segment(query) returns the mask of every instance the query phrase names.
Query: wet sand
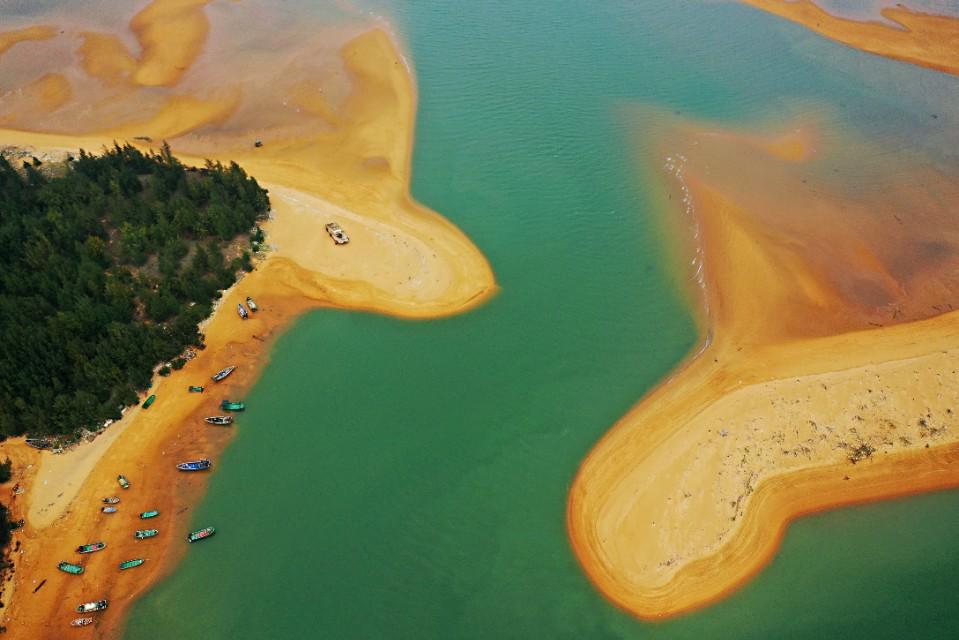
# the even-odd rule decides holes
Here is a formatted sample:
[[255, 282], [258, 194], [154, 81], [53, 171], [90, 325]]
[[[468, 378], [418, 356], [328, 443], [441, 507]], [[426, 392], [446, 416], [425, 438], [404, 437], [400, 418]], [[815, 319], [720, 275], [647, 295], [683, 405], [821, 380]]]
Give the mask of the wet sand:
[[[866, 224], [827, 178], [835, 150], [855, 146], [845, 139], [825, 145], [810, 131], [761, 136], [685, 124], [663, 137], [688, 143], [664, 163], [676, 199], [694, 210], [699, 241], [705, 340], [700, 351], [621, 419], [585, 458], [570, 491], [567, 518], [572, 545], [588, 576], [611, 601], [641, 618], [661, 619], [697, 608], [726, 596], [769, 562], [790, 520], [820, 509], [959, 485], [959, 384], [956, 377], [959, 313], [944, 311], [959, 299], [951, 283], [956, 247], [943, 248], [944, 263], [930, 265], [923, 255], [925, 216], [948, 215], [923, 201], [899, 210], [910, 224], [889, 228], [882, 207], [871, 209], [874, 225]], [[906, 283], [924, 282], [943, 306], [936, 310], [915, 302], [926, 295]], [[797, 197], [815, 176], [817, 197]], [[787, 210], [790, 201], [802, 202], [807, 214]], [[852, 275], [877, 286], [849, 286]], [[851, 148], [851, 157], [862, 157], [860, 148]], [[952, 179], [940, 176], [946, 192]], [[820, 215], [835, 221], [823, 227]], [[826, 246], [836, 255], [822, 258]]]
[[[180, 371], [158, 381], [151, 390], [158, 398], [150, 410], [134, 410], [97, 442], [59, 457], [27, 451], [19, 439], [1, 444], [0, 451], [39, 458], [37, 477], [47, 483], [20, 496], [22, 512], [30, 515], [16, 563], [16, 593], [3, 621], [11, 638], [59, 638], [69, 632], [81, 637], [116, 637], [129, 604], [171, 569], [188, 547], [184, 541], [191, 508], [203, 491], [206, 474], [177, 474], [176, 461], [215, 456], [228, 443], [232, 429], [207, 426], [201, 417], [217, 413], [220, 399], [241, 397], [259, 372], [273, 337], [305, 310], [321, 307], [369, 310], [407, 318], [430, 318], [459, 313], [485, 301], [497, 291], [492, 270], [480, 251], [452, 223], [411, 199], [409, 185], [416, 96], [410, 72], [388, 33], [376, 28], [350, 41], [341, 53], [354, 87], [339, 109], [336, 129], [311, 132], [254, 149], [246, 133], [243, 145], [191, 141], [197, 147], [207, 144], [214, 159], [235, 160], [270, 190], [273, 217], [264, 227], [273, 250], [226, 295], [205, 330], [207, 348]], [[51, 150], [94, 149], [133, 132], [156, 139], [196, 130], [212, 122], [206, 100], [187, 97], [175, 104], [176, 117], [159, 117], [79, 137], [1, 130], [2, 143]], [[66, 630], [77, 603], [105, 597], [112, 603], [92, 629], [73, 632]], [[56, 571], [58, 561], [78, 559], [74, 547], [97, 539], [108, 542], [107, 550], [84, 557], [86, 572], [77, 578]], [[162, 531], [155, 540], [134, 541], [133, 531], [143, 526], [135, 514], [155, 507], [162, 515], [148, 524]], [[335, 247], [322, 227], [334, 219], [352, 236], [349, 246]], [[240, 321], [234, 308], [250, 294], [261, 309], [248, 321]], [[99, 497], [118, 494], [122, 499], [118, 514], [100, 514]], [[229, 379], [215, 386], [208, 376], [228, 364], [241, 365]], [[131, 557], [147, 557], [146, 565], [120, 573], [116, 564]], [[116, 474], [124, 473], [133, 485], [126, 492], [117, 487]], [[186, 393], [191, 383], [208, 386], [205, 394]], [[183, 161], [202, 165], [202, 159], [177, 152]], [[234, 429], [243, 429], [241, 415]]]
[[885, 19], [897, 23], [893, 25], [876, 22], [863, 22], [831, 15], [811, 0], [741, 0], [745, 3], [799, 24], [821, 35], [846, 45], [871, 53], [953, 74], [959, 74], [959, 21], [956, 17], [936, 15], [912, 11], [908, 7], [900, 6], [883, 8], [880, 13]]

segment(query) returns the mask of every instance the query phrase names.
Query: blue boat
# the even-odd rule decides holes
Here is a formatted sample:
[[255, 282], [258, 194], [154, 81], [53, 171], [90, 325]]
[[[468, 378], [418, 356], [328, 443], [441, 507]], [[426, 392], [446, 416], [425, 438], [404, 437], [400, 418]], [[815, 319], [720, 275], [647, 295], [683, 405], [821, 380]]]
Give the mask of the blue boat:
[[212, 461], [205, 459], [177, 463], [177, 469], [181, 471], [201, 471], [210, 469], [212, 466]]

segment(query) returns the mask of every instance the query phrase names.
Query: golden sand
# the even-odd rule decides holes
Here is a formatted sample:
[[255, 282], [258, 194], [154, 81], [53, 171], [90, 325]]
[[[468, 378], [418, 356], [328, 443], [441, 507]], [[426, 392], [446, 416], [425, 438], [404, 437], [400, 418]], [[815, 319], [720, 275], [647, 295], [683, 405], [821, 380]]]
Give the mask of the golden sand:
[[[75, 604], [94, 598], [110, 598], [110, 610], [99, 619], [97, 633], [104, 636], [119, 628], [128, 605], [173, 566], [186, 547], [183, 543], [191, 507], [206, 483], [202, 476], [176, 473], [176, 461], [216, 454], [228, 441], [232, 430], [207, 426], [201, 416], [212, 414], [223, 395], [238, 396], [254, 381], [271, 339], [304, 310], [323, 306], [369, 310], [412, 318], [429, 318], [461, 312], [493, 296], [497, 287], [489, 264], [464, 234], [438, 214], [413, 201], [408, 191], [416, 101], [412, 77], [388, 34], [376, 28], [351, 41], [341, 52], [354, 88], [336, 111], [336, 129], [322, 126], [287, 140], [271, 140], [262, 148], [254, 148], [247, 135], [242, 146], [222, 145], [203, 155], [237, 161], [270, 190], [274, 218], [264, 226], [274, 251], [228, 293], [205, 329], [207, 347], [183, 369], [153, 385], [158, 401], [147, 411], [135, 409], [96, 442], [59, 457], [27, 451], [20, 440], [0, 444], [0, 451], [40, 460], [30, 490], [19, 499], [18, 513], [30, 515], [16, 559], [16, 593], [3, 621], [11, 638], [63, 638]], [[176, 136], [221, 121], [225, 102], [187, 97], [160, 108], [159, 115], [139, 123], [118, 125], [115, 130], [80, 137], [0, 130], [2, 143], [44, 149], [96, 149], [122, 135]], [[74, 547], [100, 538], [108, 543], [107, 549], [85, 560], [86, 571], [80, 579], [55, 570], [56, 561], [75, 558]], [[129, 514], [152, 508], [161, 510], [158, 539], [135, 542]], [[188, 384], [211, 384], [209, 375], [230, 363], [241, 367], [211, 394], [187, 394]], [[323, 229], [330, 220], [337, 220], [352, 237], [349, 246], [335, 247]], [[261, 310], [248, 321], [238, 320], [234, 307], [251, 294]], [[121, 512], [112, 516], [99, 513], [99, 497], [121, 495]], [[116, 571], [118, 561], [144, 555], [150, 560], [134, 572]], [[133, 485], [129, 492], [118, 489], [116, 474], [124, 473]], [[201, 158], [178, 153], [187, 162], [202, 164]], [[47, 581], [39, 592], [31, 593], [42, 579]]]
[[56, 29], [51, 26], [33, 26], [26, 28], [0, 32], [0, 56], [16, 44], [20, 42], [39, 40], [46, 40], [54, 37], [57, 33]]
[[893, 25], [877, 22], [864, 22], [833, 16], [810, 0], [741, 0], [748, 4], [801, 25], [830, 39], [867, 52], [954, 74], [959, 74], [959, 18], [916, 12], [902, 6], [882, 8], [881, 15], [886, 19], [897, 24]]
[[[793, 141], [782, 154], [782, 135], [759, 137], [686, 124], [667, 134], [671, 141], [686, 139], [681, 169], [675, 157], [666, 163], [678, 190], [695, 204], [704, 266], [708, 342], [698, 354], [622, 418], [585, 458], [569, 494], [568, 525], [574, 551], [594, 584], [615, 603], [640, 617], [654, 619], [683, 613], [725, 596], [768, 562], [790, 520], [809, 512], [840, 505], [959, 485], [959, 387], [955, 364], [959, 355], [959, 314], [914, 307], [898, 310], [914, 277], [908, 246], [921, 258], [925, 224], [897, 226], [889, 232], [902, 247], [885, 242], [875, 226], [884, 209], [873, 210], [873, 225], [864, 222], [821, 175], [816, 197], [797, 198], [807, 208], [818, 209], [833, 222], [822, 229], [820, 214], [789, 211], [787, 204], [826, 160], [804, 161], [833, 151]], [[955, 265], [925, 265], [922, 276], [944, 306], [959, 299], [950, 279]], [[924, 200], [899, 213], [938, 216]], [[848, 273], [863, 275], [875, 287], [848, 287]], [[818, 254], [832, 251], [840, 262], [819, 261]], [[950, 235], [948, 224], [934, 233]], [[951, 190], [946, 176], [939, 188]], [[934, 192], [933, 175], [925, 187]]]

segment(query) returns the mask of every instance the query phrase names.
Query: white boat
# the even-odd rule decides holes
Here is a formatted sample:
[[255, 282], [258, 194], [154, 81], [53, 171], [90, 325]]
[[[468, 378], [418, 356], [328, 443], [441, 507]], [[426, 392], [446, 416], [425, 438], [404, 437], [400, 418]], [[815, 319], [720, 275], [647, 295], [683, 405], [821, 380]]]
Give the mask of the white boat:
[[237, 312], [241, 319], [247, 319], [249, 314], [245, 307], [244, 307], [242, 303], [237, 303]]
[[351, 240], [337, 222], [330, 222], [324, 226], [327, 232], [337, 245], [346, 245]]
[[81, 604], [75, 610], [79, 613], [90, 613], [105, 610], [108, 606], [108, 601], [105, 599]]
[[77, 618], [71, 621], [70, 625], [74, 627], [80, 627], [87, 626], [93, 623], [94, 619], [91, 617], [85, 617], [81, 618]]
[[231, 374], [237, 367], [236, 365], [232, 365], [221, 370], [212, 376], [212, 380], [215, 382], [220, 382]]

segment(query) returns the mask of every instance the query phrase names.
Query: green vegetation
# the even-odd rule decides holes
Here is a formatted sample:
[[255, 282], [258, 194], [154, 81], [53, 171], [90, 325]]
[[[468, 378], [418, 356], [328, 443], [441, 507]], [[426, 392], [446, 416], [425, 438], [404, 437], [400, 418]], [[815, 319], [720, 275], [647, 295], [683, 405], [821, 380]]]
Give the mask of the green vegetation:
[[137, 393], [147, 388], [156, 365], [178, 358], [189, 346], [203, 347], [197, 324], [211, 313], [213, 301], [234, 282], [239, 268], [252, 268], [246, 242], [270, 207], [266, 192], [236, 164], [207, 163], [205, 169], [187, 169], [172, 156], [167, 146], [158, 154], [145, 154], [128, 145], [115, 145], [98, 157], [84, 152], [67, 164], [62, 176], [44, 176], [29, 162], [19, 171], [0, 155], [0, 438], [27, 433], [36, 436], [73, 433], [119, 417], [121, 408], [137, 402]]
[[11, 479], [12, 469], [12, 463], [9, 457], [2, 463], [0, 463], [0, 484], [6, 483]]

